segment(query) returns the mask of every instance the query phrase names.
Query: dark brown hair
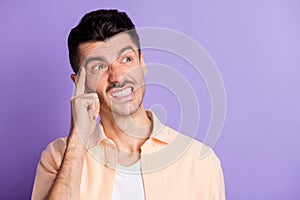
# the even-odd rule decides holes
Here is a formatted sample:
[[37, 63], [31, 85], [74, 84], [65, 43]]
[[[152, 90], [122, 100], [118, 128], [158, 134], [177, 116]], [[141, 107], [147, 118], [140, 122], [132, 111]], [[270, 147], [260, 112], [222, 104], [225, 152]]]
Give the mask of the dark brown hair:
[[125, 12], [120, 12], [117, 10], [97, 10], [88, 13], [84, 15], [79, 24], [71, 30], [68, 39], [69, 58], [71, 66], [74, 72], [77, 73], [79, 69], [79, 62], [80, 58], [79, 45], [83, 43], [89, 42], [104, 41], [109, 38], [117, 34], [122, 32], [127, 31], [132, 41], [137, 47], [140, 55], [140, 44], [139, 37], [135, 29], [135, 26]]

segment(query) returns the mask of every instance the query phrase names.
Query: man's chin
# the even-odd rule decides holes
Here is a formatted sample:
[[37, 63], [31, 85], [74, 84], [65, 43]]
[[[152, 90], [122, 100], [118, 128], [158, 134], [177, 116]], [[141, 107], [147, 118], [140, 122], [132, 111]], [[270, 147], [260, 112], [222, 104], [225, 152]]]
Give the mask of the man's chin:
[[124, 117], [129, 116], [135, 113], [136, 111], [137, 113], [138, 107], [135, 108], [131, 106], [123, 106], [121, 107], [113, 107], [112, 110], [113, 114], [115, 115]]
[[114, 104], [110, 107], [113, 114], [119, 116], [123, 116], [123, 117], [131, 115], [135, 113], [139, 110], [141, 109], [142, 105], [142, 101], [131, 101], [121, 104]]

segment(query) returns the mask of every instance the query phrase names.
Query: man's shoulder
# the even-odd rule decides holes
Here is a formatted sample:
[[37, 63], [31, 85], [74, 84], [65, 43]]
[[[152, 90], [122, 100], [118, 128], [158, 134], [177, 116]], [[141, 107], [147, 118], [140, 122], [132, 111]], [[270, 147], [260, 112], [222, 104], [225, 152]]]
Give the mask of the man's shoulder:
[[65, 137], [61, 137], [63, 138], [59, 138], [49, 143], [46, 148], [42, 153], [41, 159], [40, 160], [40, 164], [49, 171], [56, 174], [61, 164], [65, 151], [67, 142], [67, 138]]
[[183, 147], [184, 152], [183, 157], [189, 158], [195, 161], [203, 163], [210, 163], [214, 165], [219, 165], [220, 161], [218, 157], [212, 148], [192, 137], [177, 131], [169, 127], [167, 127], [168, 131], [175, 135], [177, 135], [176, 136], [172, 143], [177, 146], [181, 146], [182, 149]]
[[67, 144], [67, 137], [60, 137], [62, 138], [58, 138], [48, 144], [45, 150], [45, 151], [56, 152], [64, 152]]

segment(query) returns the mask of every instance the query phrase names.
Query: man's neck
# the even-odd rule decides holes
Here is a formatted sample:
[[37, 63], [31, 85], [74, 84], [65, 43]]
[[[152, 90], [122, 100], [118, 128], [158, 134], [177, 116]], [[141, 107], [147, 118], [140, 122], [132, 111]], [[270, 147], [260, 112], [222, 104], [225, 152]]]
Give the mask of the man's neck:
[[140, 148], [143, 144], [149, 137], [152, 129], [151, 119], [149, 119], [142, 104], [141, 107], [134, 113], [130, 115], [126, 116], [122, 116], [110, 113], [108, 114], [101, 115], [101, 122], [105, 133], [107, 137], [111, 139], [115, 142], [117, 146], [119, 151], [136, 154], [140, 154]]

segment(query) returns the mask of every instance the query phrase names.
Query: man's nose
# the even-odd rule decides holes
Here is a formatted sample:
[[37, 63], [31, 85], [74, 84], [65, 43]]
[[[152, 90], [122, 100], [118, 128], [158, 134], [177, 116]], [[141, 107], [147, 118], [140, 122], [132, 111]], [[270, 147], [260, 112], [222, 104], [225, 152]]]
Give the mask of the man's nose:
[[109, 65], [109, 82], [121, 82], [122, 78], [124, 77], [126, 73], [124, 71], [121, 67], [121, 66], [116, 63], [113, 63]]

